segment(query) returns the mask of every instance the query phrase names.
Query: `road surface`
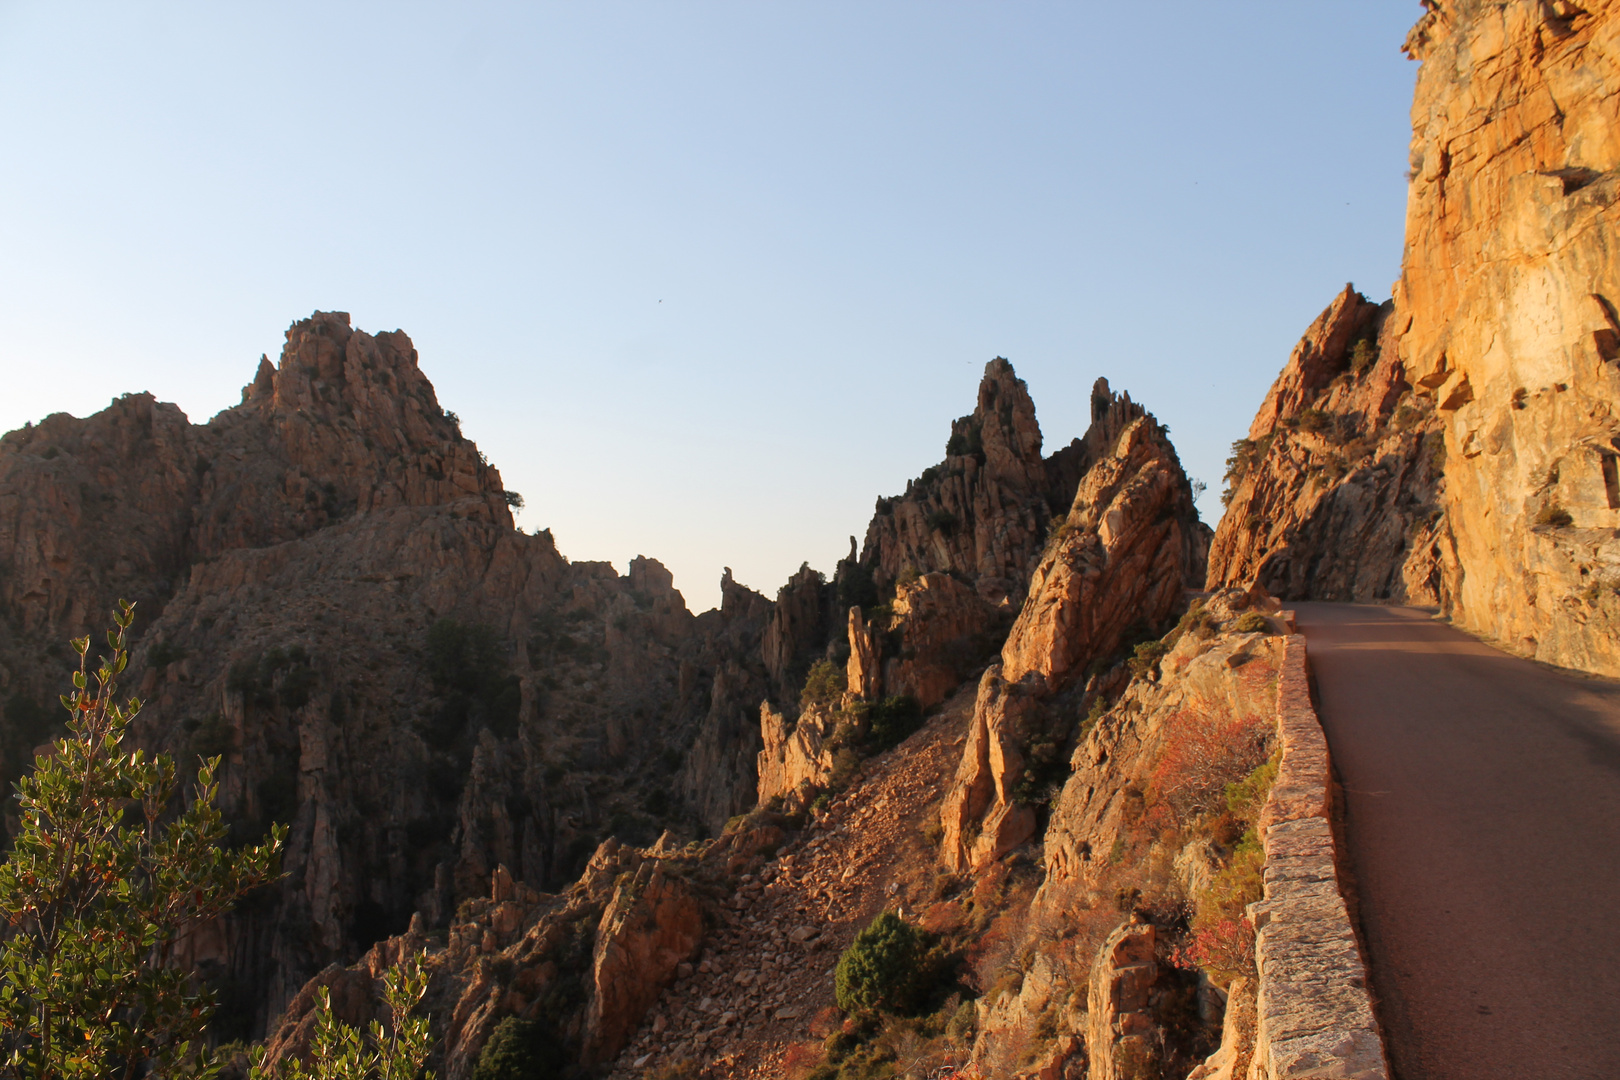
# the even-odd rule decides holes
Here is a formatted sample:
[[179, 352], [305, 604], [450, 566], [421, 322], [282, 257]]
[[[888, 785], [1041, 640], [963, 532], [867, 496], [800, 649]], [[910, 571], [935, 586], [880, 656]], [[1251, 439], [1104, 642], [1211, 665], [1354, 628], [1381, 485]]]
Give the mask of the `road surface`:
[[1308, 647], [1322, 719], [1345, 798], [1345, 838], [1380, 1014], [1398, 1080], [1620, 1079], [1620, 683], [1568, 675], [1496, 651], [1417, 610], [1300, 602], [1295, 607]]

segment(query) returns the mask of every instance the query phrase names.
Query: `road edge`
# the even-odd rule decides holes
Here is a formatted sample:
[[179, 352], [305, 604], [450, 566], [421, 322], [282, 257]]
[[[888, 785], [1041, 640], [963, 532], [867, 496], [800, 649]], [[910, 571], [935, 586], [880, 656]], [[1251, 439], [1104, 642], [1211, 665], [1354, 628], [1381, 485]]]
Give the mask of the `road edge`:
[[1259, 829], [1266, 856], [1263, 899], [1249, 906], [1248, 914], [1256, 929], [1257, 1017], [1254, 1057], [1249, 1076], [1275, 1080], [1310, 1077], [1337, 1080], [1389, 1080], [1391, 1073], [1370, 995], [1367, 967], [1340, 888], [1337, 842], [1332, 823], [1332, 778], [1327, 741], [1311, 699], [1306, 639], [1296, 631], [1292, 611], [1279, 615], [1290, 632], [1284, 638], [1277, 692], [1277, 722], [1282, 754], [1277, 778], [1260, 818]]

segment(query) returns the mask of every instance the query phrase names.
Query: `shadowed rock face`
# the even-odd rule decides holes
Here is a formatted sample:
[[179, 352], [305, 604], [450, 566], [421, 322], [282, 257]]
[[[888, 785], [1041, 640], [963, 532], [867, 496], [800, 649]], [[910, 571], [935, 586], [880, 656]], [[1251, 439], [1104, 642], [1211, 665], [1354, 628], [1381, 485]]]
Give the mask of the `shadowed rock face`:
[[[223, 754], [220, 805], [241, 839], [260, 835], [272, 820], [290, 823], [284, 882], [197, 946], [195, 964], [225, 991], [227, 1035], [259, 1031], [310, 976], [424, 914], [426, 929], [444, 926], [460, 901], [481, 893], [499, 863], [541, 888], [570, 882], [607, 832], [649, 843], [666, 824], [718, 826], [754, 802], [759, 706], [771, 678], [761, 644], [775, 605], [726, 577], [722, 609], [693, 617], [662, 565], [638, 557], [622, 577], [608, 565], [563, 559], [549, 536], [515, 531], [500, 477], [440, 406], [405, 334], [357, 332], [343, 314], [319, 313], [290, 327], [279, 364], [262, 361], [240, 404], [200, 426], [146, 394], [125, 397], [84, 421], [61, 414], [0, 439], [0, 697], [7, 709], [0, 754], [13, 775], [51, 730], [49, 703], [65, 678], [65, 638], [99, 630], [119, 596], [140, 602], [130, 685], [147, 704], [138, 724], [142, 742], [192, 762], [197, 754]], [[431, 628], [447, 619], [452, 633], [435, 645]]]
[[1619, 168], [1620, 18], [1614, 3], [1512, 2], [1434, 4], [1407, 39], [1407, 52], [1422, 63], [1415, 92], [1405, 254], [1392, 305], [1381, 314], [1376, 363], [1370, 374], [1317, 390], [1318, 356], [1332, 369], [1340, 330], [1364, 319], [1344, 297], [1306, 334], [1313, 355], [1293, 357], [1248, 436], [1258, 445], [1288, 419], [1306, 419], [1302, 404], [1350, 422], [1340, 446], [1324, 446], [1318, 432], [1272, 439], [1241, 474], [1211, 562], [1212, 585], [1256, 578], [1287, 597], [1406, 600], [1438, 604], [1457, 622], [1527, 656], [1596, 672], [1620, 675], [1620, 427], [1620, 258], [1614, 244]]

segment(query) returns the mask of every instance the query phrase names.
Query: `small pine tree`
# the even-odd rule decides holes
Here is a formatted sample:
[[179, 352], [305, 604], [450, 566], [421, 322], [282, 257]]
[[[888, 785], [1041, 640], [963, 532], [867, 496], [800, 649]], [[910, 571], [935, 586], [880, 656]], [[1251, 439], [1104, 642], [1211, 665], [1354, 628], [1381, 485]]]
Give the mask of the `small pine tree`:
[[0, 1077], [35, 1080], [173, 1075], [202, 1061], [199, 1043], [215, 1004], [213, 995], [174, 963], [174, 948], [189, 929], [225, 914], [244, 893], [275, 878], [286, 826], [274, 826], [265, 843], [231, 852], [222, 847], [228, 831], [216, 806], [218, 757], [201, 765], [190, 806], [170, 815], [178, 783], [173, 758], [125, 748], [125, 736], [142, 703], [116, 701], [116, 680], [127, 664], [126, 641], [135, 605], [122, 602], [107, 640], [110, 650], [91, 671], [89, 637], [72, 641], [80, 659], [72, 692], [61, 699], [69, 714], [67, 732], [16, 786], [20, 827], [0, 874], [0, 914], [9, 930], [0, 954]]
[[562, 1074], [566, 1061], [565, 1053], [545, 1025], [538, 1021], [507, 1017], [500, 1022], [484, 1046], [472, 1074], [472, 1080], [546, 1080]]
[[835, 971], [836, 998], [839, 1007], [847, 1012], [861, 1014], [884, 1012], [904, 1014], [914, 1009], [927, 989], [931, 957], [929, 935], [908, 923], [892, 911], [885, 911], [877, 916], [870, 925], [859, 933], [840, 959]]
[[833, 707], [847, 690], [847, 676], [844, 668], [828, 660], [822, 659], [814, 662], [810, 667], [801, 696], [801, 707], [807, 708], [817, 705]]

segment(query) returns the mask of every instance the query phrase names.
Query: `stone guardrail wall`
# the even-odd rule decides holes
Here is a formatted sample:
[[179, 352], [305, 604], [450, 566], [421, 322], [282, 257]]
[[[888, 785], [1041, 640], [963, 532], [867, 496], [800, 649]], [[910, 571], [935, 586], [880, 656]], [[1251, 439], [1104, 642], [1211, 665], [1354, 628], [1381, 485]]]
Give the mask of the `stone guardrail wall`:
[[[1339, 887], [1331, 822], [1330, 766], [1326, 740], [1310, 698], [1305, 637], [1292, 631], [1285, 639], [1278, 691], [1278, 717], [1282, 756], [1278, 776], [1259, 823], [1265, 852], [1264, 898], [1247, 909], [1257, 929], [1256, 954], [1258, 973], [1255, 1045], [1249, 1076], [1277, 1080], [1309, 1077], [1336, 1080], [1389, 1080], [1389, 1069], [1371, 1002], [1365, 964]], [[1291, 611], [1281, 615], [1291, 632], [1294, 628]]]

